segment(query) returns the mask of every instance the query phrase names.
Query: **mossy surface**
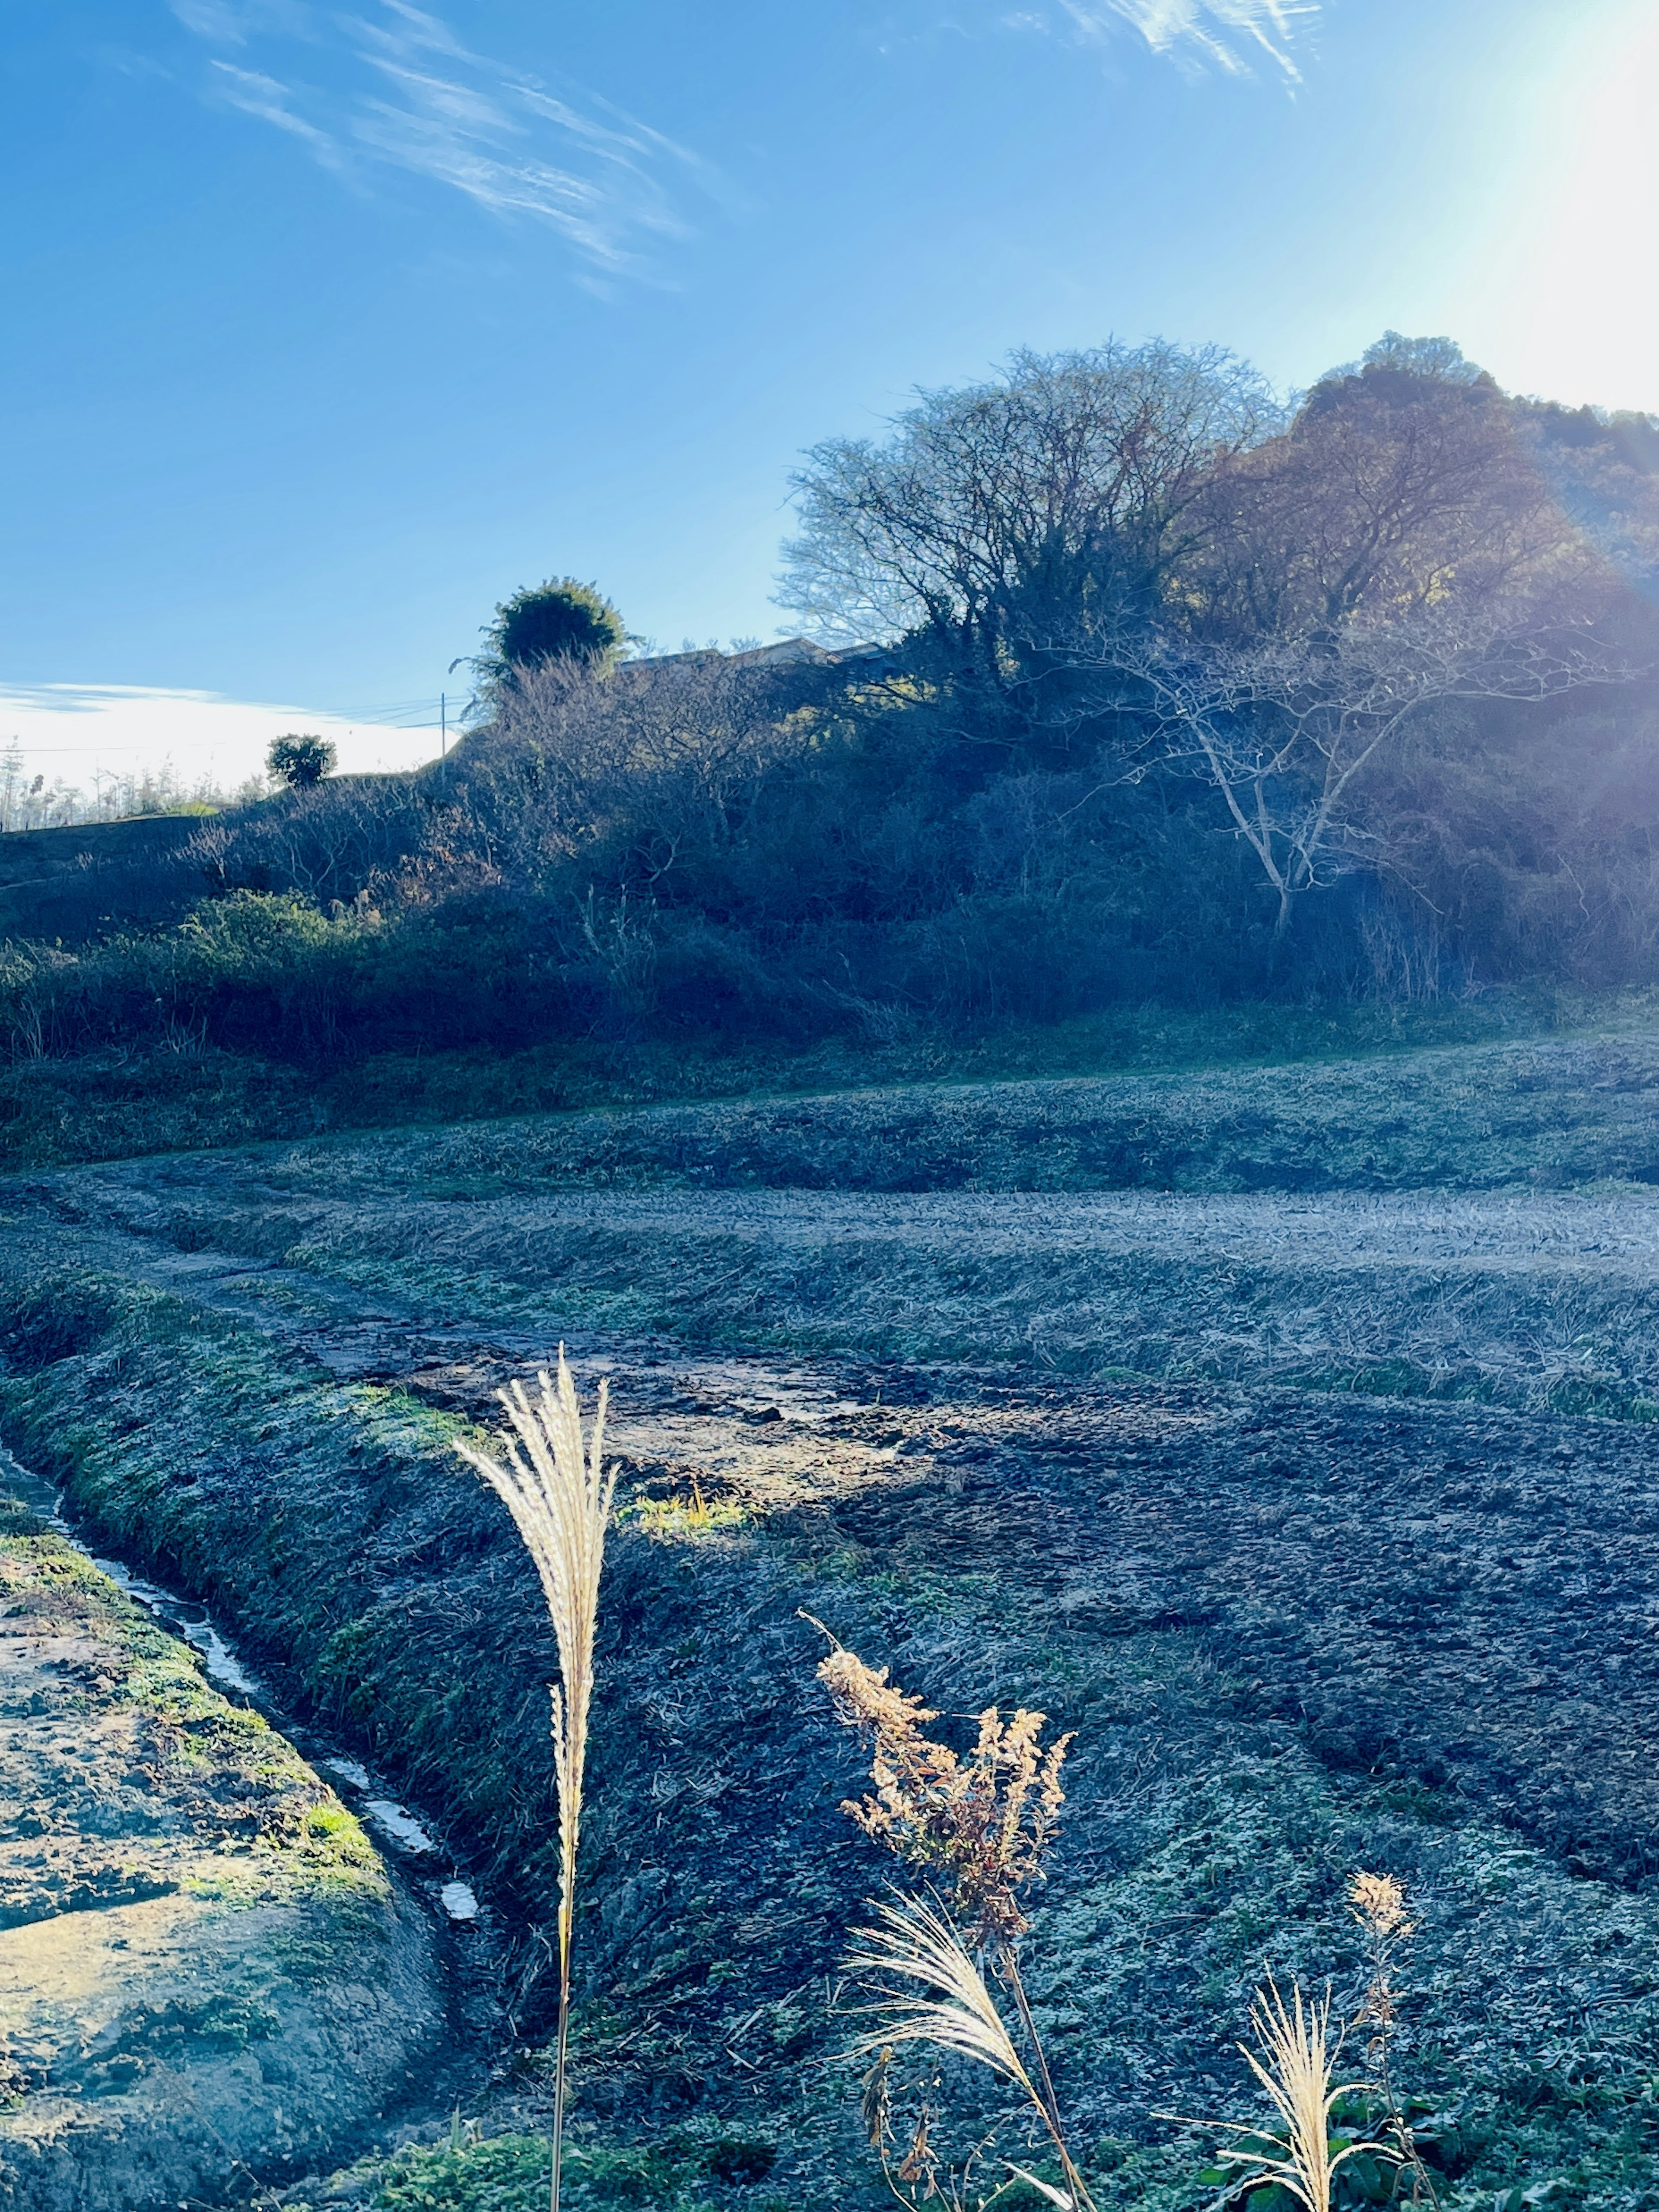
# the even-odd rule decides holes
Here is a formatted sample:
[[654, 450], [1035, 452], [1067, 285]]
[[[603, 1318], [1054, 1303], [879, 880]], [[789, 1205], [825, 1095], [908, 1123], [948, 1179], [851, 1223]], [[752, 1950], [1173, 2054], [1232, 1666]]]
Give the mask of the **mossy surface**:
[[[568, 2146], [562, 2177], [562, 2199], [581, 2212], [608, 2212], [608, 2208], [659, 2208], [660, 2212], [720, 2212], [720, 2207], [745, 2205], [754, 2212], [778, 2212], [788, 2200], [762, 2186], [777, 2163], [777, 2146], [768, 2141], [682, 2135], [635, 2147]], [[506, 2134], [477, 2140], [454, 2140], [404, 2150], [386, 2164], [361, 2169], [365, 2203], [375, 2212], [539, 2212], [548, 2196], [549, 2148], [543, 2135]]]
[[259, 1714], [228, 1703], [206, 1681], [194, 1651], [154, 1622], [81, 1553], [9, 1495], [0, 1515], [0, 2205], [26, 2212], [140, 2212], [225, 2185], [236, 2171], [280, 2165], [362, 2124], [435, 2027], [424, 1939], [395, 1900], [386, 1871], [356, 1820]]
[[[246, 1904], [293, 1903], [346, 1911], [372, 1926], [392, 1899], [386, 1870], [359, 1822], [257, 1711], [231, 1704], [209, 1684], [191, 1647], [160, 1627], [73, 1546], [33, 1522], [27, 1509], [10, 1500], [9, 1526], [0, 1528], [0, 1607], [14, 1629], [62, 1650], [53, 1667], [63, 1684], [56, 1702], [88, 1758], [107, 1734], [118, 1740], [138, 1795], [164, 1795], [173, 1817], [147, 1844], [126, 1845], [135, 1880]], [[15, 1896], [6, 1915], [20, 1912]]]

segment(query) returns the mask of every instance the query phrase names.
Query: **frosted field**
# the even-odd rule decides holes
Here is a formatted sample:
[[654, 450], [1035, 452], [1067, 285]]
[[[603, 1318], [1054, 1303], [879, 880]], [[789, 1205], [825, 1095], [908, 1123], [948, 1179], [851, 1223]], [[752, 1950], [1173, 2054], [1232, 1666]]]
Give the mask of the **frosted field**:
[[[1091, 1994], [1055, 2032], [1073, 2093], [1101, 2136], [1210, 2102], [1264, 1954], [1308, 1985], [1350, 1972], [1340, 1869], [1397, 1869], [1420, 1916], [1413, 1968], [1413, 2080], [1528, 2118], [1491, 2172], [1531, 2180], [1565, 2170], [1590, 2124], [1613, 2131], [1652, 2102], [1659, 1776], [1659, 1048], [1632, 1038], [1203, 1075], [954, 1086], [526, 1117], [15, 1176], [0, 1200], [0, 1396], [21, 1448], [143, 1558], [183, 1564], [249, 1651], [329, 1714], [346, 1686], [377, 1762], [466, 1845], [485, 1907], [503, 1870], [544, 1864], [547, 1644], [535, 1581], [503, 1516], [449, 1448], [452, 1423], [496, 1420], [495, 1389], [569, 1345], [583, 1378], [611, 1377], [625, 1508], [614, 1559], [599, 1818], [605, 1924], [633, 1930], [614, 2043], [586, 2057], [619, 2112], [692, 2063], [741, 2107], [764, 2019], [783, 2108], [820, 2138], [823, 2067], [800, 1996], [831, 1970], [867, 1879], [835, 1816], [833, 1722], [810, 1694], [817, 1618], [957, 1716], [1014, 1697], [1079, 1727], [1063, 1858], [1044, 1897], [1058, 2017], [1079, 1956]], [[659, 1929], [653, 1899], [698, 1900]]]
[[580, 1190], [445, 1196], [318, 1196], [265, 1182], [258, 1159], [172, 1161], [161, 1188], [142, 1164], [53, 1180], [52, 1202], [78, 1222], [131, 1240], [161, 1276], [246, 1273], [261, 1297], [355, 1297], [411, 1318], [890, 1357], [1018, 1362], [1068, 1372], [1291, 1382], [1646, 1419], [1659, 1405], [1659, 1193], [1642, 1185], [1589, 1192], [1279, 1194]]

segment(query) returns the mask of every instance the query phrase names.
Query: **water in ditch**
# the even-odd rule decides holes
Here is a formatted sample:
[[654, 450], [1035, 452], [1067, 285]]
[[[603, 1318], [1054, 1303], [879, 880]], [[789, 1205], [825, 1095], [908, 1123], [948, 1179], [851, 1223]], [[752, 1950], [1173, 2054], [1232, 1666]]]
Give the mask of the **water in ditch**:
[[482, 1908], [475, 1887], [457, 1867], [428, 1821], [399, 1798], [362, 1763], [282, 1709], [269, 1686], [244, 1664], [203, 1601], [143, 1577], [88, 1542], [64, 1513], [61, 1494], [0, 1447], [0, 1483], [40, 1516], [53, 1530], [147, 1612], [164, 1631], [188, 1643], [200, 1656], [209, 1680], [227, 1697], [254, 1706], [296, 1747], [368, 1826], [411, 1887], [421, 1892], [456, 1929], [472, 1928], [481, 1921]]

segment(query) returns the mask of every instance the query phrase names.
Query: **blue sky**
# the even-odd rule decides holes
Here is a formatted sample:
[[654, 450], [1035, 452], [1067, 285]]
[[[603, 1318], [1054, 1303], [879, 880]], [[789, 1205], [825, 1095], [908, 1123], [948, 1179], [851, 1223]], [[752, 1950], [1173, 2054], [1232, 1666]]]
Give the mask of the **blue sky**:
[[1017, 344], [1058, 347], [1151, 335], [1231, 344], [1285, 386], [1304, 383], [1389, 327], [1452, 335], [1513, 388], [1659, 409], [1659, 311], [1652, 303], [1659, 28], [1641, 0], [821, 0], [816, 8], [614, 0], [604, 9], [547, 1], [58, 0], [8, 13], [4, 51], [4, 505], [0, 681], [35, 720], [86, 702], [185, 690], [356, 715], [434, 695], [499, 596], [552, 572], [592, 577], [659, 643], [778, 633], [787, 617], [769, 602], [790, 466], [812, 440], [875, 428], [918, 385], [971, 379]]

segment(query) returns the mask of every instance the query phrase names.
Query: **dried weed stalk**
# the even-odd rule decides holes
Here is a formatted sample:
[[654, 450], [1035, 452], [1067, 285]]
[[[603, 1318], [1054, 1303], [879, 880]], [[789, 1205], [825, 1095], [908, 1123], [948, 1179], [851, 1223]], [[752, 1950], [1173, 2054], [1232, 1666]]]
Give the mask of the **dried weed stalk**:
[[842, 1720], [873, 1737], [872, 1774], [876, 1793], [842, 1807], [866, 1834], [945, 1888], [974, 1948], [1000, 1953], [1025, 1933], [1030, 1924], [1018, 1906], [1019, 1891], [1043, 1878], [1042, 1862], [1064, 1802], [1059, 1778], [1073, 1734], [1063, 1735], [1043, 1752], [1039, 1745], [1046, 1715], [1020, 1707], [1006, 1723], [994, 1706], [978, 1716], [978, 1741], [967, 1759], [923, 1733], [939, 1714], [890, 1683], [887, 1668], [873, 1669], [830, 1638], [835, 1648], [817, 1669]]
[[[1025, 2176], [1068, 2212], [1092, 2212], [1092, 2202], [1067, 2147], [1047, 2068], [1020, 1989], [1019, 2011], [1035, 2064], [1027, 2067], [975, 1958], [943, 1910], [912, 1896], [876, 1905], [878, 1925], [854, 1930], [862, 1947], [848, 1955], [848, 1969], [875, 1989], [877, 2026], [854, 2043], [849, 2056], [878, 2057], [881, 2068], [876, 2086], [884, 2098], [885, 2061], [898, 2045], [921, 2043], [974, 2061], [1017, 2087], [1032, 2109], [1057, 2154], [1068, 2194], [1054, 2191], [1035, 2177]], [[910, 2186], [922, 2180], [927, 2196], [939, 2193], [925, 2113], [897, 2178]], [[1003, 1954], [1000, 1972], [1011, 1987], [1018, 1988], [1018, 1968], [1011, 1953]], [[867, 2123], [873, 2085], [866, 2077], [866, 2115]], [[878, 2148], [886, 2149], [879, 2134], [872, 2130]]]
[[[965, 1759], [924, 1732], [938, 1715], [846, 1649], [810, 1615], [802, 1615], [829, 1638], [833, 1649], [817, 1668], [842, 1721], [872, 1736], [873, 1794], [842, 1806], [865, 1833], [927, 1876], [938, 1891], [937, 1905], [913, 1897], [876, 1906], [879, 1925], [855, 1931], [864, 1944], [848, 1963], [877, 1989], [878, 2026], [854, 2046], [855, 2055], [887, 2054], [903, 2044], [927, 2044], [979, 2063], [1019, 2089], [1054, 2148], [1066, 2183], [1064, 2193], [1011, 2166], [1067, 2212], [1092, 2212], [1091, 2200], [1067, 2145], [1053, 2086], [1019, 1969], [1017, 1943], [1030, 1925], [1020, 1907], [1019, 1893], [1043, 1876], [1042, 1861], [1064, 1801], [1060, 1777], [1072, 1735], [1063, 1735], [1044, 1751], [1039, 1740], [1047, 1716], [1022, 1707], [1006, 1723], [994, 1707], [980, 1714], [975, 1748]], [[885, 2057], [866, 2082], [866, 2119], [873, 2097], [882, 2121], [871, 2133], [896, 2194], [939, 2196], [939, 2164], [927, 2144], [927, 2115], [896, 2177], [914, 2193], [902, 2194], [888, 2159]], [[1012, 2001], [1028, 2057], [1023, 2055], [984, 1977], [988, 1958]]]
[[1356, 2024], [1368, 2030], [1366, 2057], [1382, 2101], [1391, 2153], [1410, 2180], [1412, 2202], [1437, 2207], [1438, 2199], [1395, 2089], [1392, 2072], [1392, 2043], [1398, 2016], [1398, 1952], [1415, 1930], [1402, 1887], [1395, 1877], [1359, 1871], [1351, 1877], [1348, 1888], [1349, 1907], [1365, 1934], [1369, 1955], [1369, 1978]]
[[499, 1394], [514, 1433], [497, 1436], [503, 1460], [459, 1439], [455, 1449], [493, 1486], [506, 1504], [539, 1574], [558, 1650], [560, 1684], [549, 1686], [558, 1796], [561, 1865], [558, 1920], [559, 1992], [550, 2186], [551, 2212], [559, 2207], [570, 1997], [570, 1960], [585, 1762], [593, 1679], [593, 1654], [599, 1587], [615, 1481], [601, 1463], [609, 1388], [601, 1381], [595, 1413], [586, 1438], [575, 1389], [561, 1345], [556, 1384], [542, 1371], [533, 1398], [517, 1380]]

